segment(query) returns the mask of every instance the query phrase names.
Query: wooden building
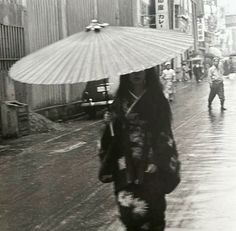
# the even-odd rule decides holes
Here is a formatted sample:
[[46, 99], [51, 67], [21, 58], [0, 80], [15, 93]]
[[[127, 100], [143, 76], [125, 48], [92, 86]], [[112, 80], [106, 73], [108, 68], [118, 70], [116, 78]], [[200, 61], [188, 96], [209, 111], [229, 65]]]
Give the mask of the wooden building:
[[88, 26], [92, 19], [96, 19], [100, 22], [106, 22], [113, 26], [133, 26], [137, 24], [137, 0], [61, 0], [27, 0], [28, 29], [29, 39], [29, 44], [28, 51], [31, 53], [43, 47], [73, 34], [84, 30], [86, 26]]

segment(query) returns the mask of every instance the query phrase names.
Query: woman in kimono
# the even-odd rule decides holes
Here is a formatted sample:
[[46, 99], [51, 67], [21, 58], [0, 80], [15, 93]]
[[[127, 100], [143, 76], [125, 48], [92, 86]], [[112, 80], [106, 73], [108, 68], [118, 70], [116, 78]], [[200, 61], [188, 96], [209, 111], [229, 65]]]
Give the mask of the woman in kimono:
[[174, 87], [173, 82], [177, 81], [176, 80], [176, 75], [174, 70], [170, 68], [172, 67], [171, 66], [170, 62], [166, 62], [166, 69], [164, 69], [161, 78], [161, 80], [163, 84], [164, 89], [163, 89], [165, 97], [169, 100], [171, 101], [173, 100], [174, 92]]
[[[180, 181], [179, 172], [179, 163], [175, 144], [171, 128], [171, 115], [168, 100], [164, 97], [161, 86], [154, 69], [150, 69], [120, 77], [120, 85], [110, 113], [105, 116], [106, 127], [101, 140], [100, 154], [101, 166], [99, 173], [99, 178], [103, 183], [114, 182], [114, 190], [120, 214], [120, 218], [128, 231], [163, 231], [165, 227], [165, 215], [166, 205], [165, 194], [173, 191]], [[111, 131], [110, 122], [112, 122], [114, 131], [114, 137]]]

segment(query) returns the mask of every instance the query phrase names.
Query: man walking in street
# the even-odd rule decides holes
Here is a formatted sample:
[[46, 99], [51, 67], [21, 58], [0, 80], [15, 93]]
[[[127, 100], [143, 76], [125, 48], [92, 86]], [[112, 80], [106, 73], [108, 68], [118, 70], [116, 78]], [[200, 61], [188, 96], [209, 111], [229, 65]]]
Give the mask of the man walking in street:
[[210, 86], [210, 92], [208, 100], [208, 108], [211, 109], [211, 104], [217, 94], [219, 98], [221, 103], [221, 111], [226, 110], [226, 108], [224, 106], [225, 96], [224, 98], [224, 93], [223, 74], [223, 67], [222, 69], [219, 63], [219, 58], [215, 57], [213, 60], [213, 64], [208, 73], [208, 78]]

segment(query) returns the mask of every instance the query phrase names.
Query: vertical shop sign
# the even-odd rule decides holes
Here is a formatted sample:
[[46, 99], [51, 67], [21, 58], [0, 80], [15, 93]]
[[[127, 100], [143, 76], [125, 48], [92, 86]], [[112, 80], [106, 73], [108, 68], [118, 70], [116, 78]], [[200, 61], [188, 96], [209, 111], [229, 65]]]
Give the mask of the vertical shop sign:
[[202, 42], [205, 41], [204, 28], [204, 22], [203, 18], [198, 18], [197, 21], [197, 30], [198, 38], [198, 42]]
[[159, 29], [163, 29], [167, 30], [169, 29], [169, 25], [168, 8], [168, 0], [156, 0], [156, 28]]

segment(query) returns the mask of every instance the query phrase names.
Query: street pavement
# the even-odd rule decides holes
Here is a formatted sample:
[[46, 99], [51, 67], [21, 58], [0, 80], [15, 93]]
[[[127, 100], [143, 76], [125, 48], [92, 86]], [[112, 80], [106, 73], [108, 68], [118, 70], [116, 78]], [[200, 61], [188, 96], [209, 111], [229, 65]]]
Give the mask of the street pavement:
[[[99, 163], [97, 155], [97, 141], [100, 136], [101, 121], [78, 120], [65, 123], [65, 131], [52, 132], [27, 136], [12, 140], [4, 140], [0, 145], [0, 231], [125, 231], [119, 222], [111, 184], [101, 184], [97, 178], [97, 174]], [[167, 196], [168, 206], [166, 214], [167, 222], [167, 231], [220, 231], [224, 230], [231, 231], [236, 231], [236, 154], [236, 119], [236, 79], [226, 79], [225, 84], [225, 90], [227, 111], [221, 113], [219, 99], [215, 99], [212, 110], [208, 112], [207, 103], [207, 98], [209, 91], [209, 85], [204, 81], [200, 83], [190, 82], [178, 84], [175, 99], [171, 104], [173, 115], [173, 129], [182, 165], [182, 182], [174, 192]]]

